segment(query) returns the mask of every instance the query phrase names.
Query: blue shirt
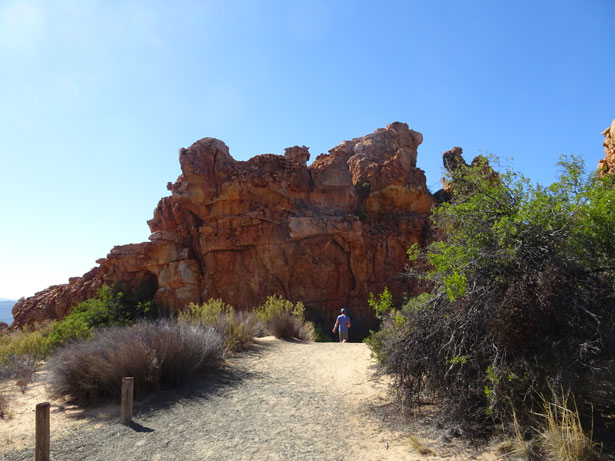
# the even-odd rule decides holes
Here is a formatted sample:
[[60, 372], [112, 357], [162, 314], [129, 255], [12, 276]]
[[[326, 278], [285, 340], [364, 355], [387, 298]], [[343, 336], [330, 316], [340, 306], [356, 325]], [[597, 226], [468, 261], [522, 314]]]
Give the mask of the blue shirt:
[[337, 317], [339, 331], [344, 332], [348, 332], [348, 324], [350, 320], [349, 316], [346, 315], [346, 314], [342, 314]]

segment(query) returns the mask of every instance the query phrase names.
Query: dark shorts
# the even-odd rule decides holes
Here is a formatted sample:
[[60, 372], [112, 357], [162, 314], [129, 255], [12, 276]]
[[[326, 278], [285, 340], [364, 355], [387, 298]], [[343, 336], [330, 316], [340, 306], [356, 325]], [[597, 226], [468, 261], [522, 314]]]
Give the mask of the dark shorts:
[[348, 331], [343, 332], [343, 331], [340, 330], [339, 333], [339, 338], [340, 342], [344, 341], [345, 339], [347, 342], [348, 338]]

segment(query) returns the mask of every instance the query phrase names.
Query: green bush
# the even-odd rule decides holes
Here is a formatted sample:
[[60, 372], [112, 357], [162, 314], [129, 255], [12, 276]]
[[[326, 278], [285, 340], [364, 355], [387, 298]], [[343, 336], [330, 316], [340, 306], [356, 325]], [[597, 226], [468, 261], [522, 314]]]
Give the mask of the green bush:
[[261, 305], [254, 311], [260, 321], [266, 324], [274, 318], [285, 314], [289, 314], [299, 320], [304, 321], [304, 313], [305, 309], [303, 304], [299, 302], [295, 304], [277, 295], [271, 295], [266, 299], [265, 303]]
[[232, 352], [244, 350], [250, 346], [261, 328], [255, 315], [251, 313], [237, 311], [231, 306], [218, 299], [211, 299], [205, 303], [198, 305], [193, 303], [189, 305], [187, 309], [178, 314], [178, 320], [185, 322], [214, 328], [224, 339], [225, 348]]
[[264, 304], [256, 308], [255, 313], [258, 319], [265, 325], [265, 329], [271, 334], [280, 339], [290, 339], [295, 338], [305, 340], [311, 340], [313, 337], [313, 327], [306, 326], [304, 314], [305, 310], [304, 306], [301, 302], [293, 303], [277, 295], [271, 295], [266, 300]]
[[17, 378], [23, 390], [28, 383], [39, 362], [49, 356], [58, 347], [66, 342], [92, 338], [95, 329], [108, 326], [128, 324], [140, 318], [150, 318], [161, 313], [153, 308], [152, 303], [143, 297], [149, 294], [144, 290], [139, 290], [125, 294], [119, 290], [117, 286], [111, 287], [105, 285], [99, 290], [96, 298], [86, 300], [78, 304], [63, 320], [51, 323], [34, 331], [26, 330], [0, 334], [0, 376], [7, 376]]
[[[575, 157], [561, 161], [562, 173], [558, 181], [548, 187], [533, 184], [515, 172], [494, 173], [484, 161], [457, 168], [450, 175], [452, 201], [442, 204], [433, 214], [435, 241], [423, 253], [412, 247], [409, 252], [415, 268], [409, 275], [418, 278], [431, 293], [413, 299], [398, 309], [380, 309], [385, 313], [381, 331], [372, 335], [371, 346], [386, 369], [395, 377], [400, 390], [417, 403], [427, 390], [445, 399], [447, 414], [494, 421], [506, 421], [514, 410], [524, 424], [531, 420], [533, 409], [541, 407], [535, 396], [560, 387], [576, 396], [582, 418], [591, 418], [591, 404], [597, 404], [601, 393], [592, 377], [595, 371], [602, 369], [615, 350], [615, 273], [613, 263], [615, 259], [615, 180], [585, 173], [582, 161]], [[603, 402], [602, 413], [613, 413], [613, 402]]]
[[50, 350], [48, 340], [48, 336], [51, 328], [48, 326], [38, 330], [32, 331], [27, 330], [21, 331], [14, 331], [0, 335], [0, 367], [8, 364], [15, 357], [28, 356], [37, 359], [43, 359], [49, 354]]
[[17, 384], [24, 390], [30, 382], [32, 376], [41, 360], [47, 357], [51, 351], [49, 344], [48, 337], [50, 330], [50, 326], [48, 325], [35, 331], [18, 331], [3, 333], [0, 337], [0, 378], [12, 378], [17, 380]]
[[131, 323], [140, 318], [151, 318], [155, 312], [152, 308], [152, 301], [137, 300], [130, 296], [126, 295], [115, 287], [105, 285], [99, 290], [96, 298], [89, 299], [80, 303], [62, 320], [53, 324], [48, 339], [50, 350], [70, 340], [88, 339], [92, 337], [95, 328], [117, 325], [125, 325]]

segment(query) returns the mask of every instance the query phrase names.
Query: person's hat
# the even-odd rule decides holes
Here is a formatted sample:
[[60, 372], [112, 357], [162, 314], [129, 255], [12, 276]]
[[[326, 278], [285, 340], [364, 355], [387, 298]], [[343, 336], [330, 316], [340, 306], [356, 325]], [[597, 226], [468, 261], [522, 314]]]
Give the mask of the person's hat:
[[342, 314], [346, 313], [346, 309], [344, 308], [342, 308], [341, 311]]

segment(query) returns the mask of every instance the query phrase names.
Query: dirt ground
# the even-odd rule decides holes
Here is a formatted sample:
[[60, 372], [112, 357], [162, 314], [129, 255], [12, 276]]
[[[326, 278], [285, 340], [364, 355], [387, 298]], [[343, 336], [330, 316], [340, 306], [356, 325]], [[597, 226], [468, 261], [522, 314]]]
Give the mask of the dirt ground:
[[471, 460], [496, 461], [498, 456], [488, 451], [477, 451], [461, 438], [445, 438], [443, 429], [437, 430], [421, 419], [404, 420], [385, 378], [374, 374], [374, 363], [366, 346], [358, 344], [284, 342], [270, 338], [261, 338], [252, 351], [228, 360], [226, 368], [205, 377], [182, 391], [165, 392], [148, 401], [136, 403], [134, 424], [127, 426], [118, 424], [119, 407], [115, 404], [83, 411], [60, 400], [50, 400], [45, 384], [48, 372], [44, 369], [37, 374], [24, 395], [14, 383], [5, 382], [0, 385], [0, 392], [9, 395], [10, 405], [8, 418], [0, 421], [0, 458], [10, 460], [33, 460], [35, 404], [45, 401], [51, 401], [52, 459], [65, 460], [285, 460], [289, 459], [312, 460]]

